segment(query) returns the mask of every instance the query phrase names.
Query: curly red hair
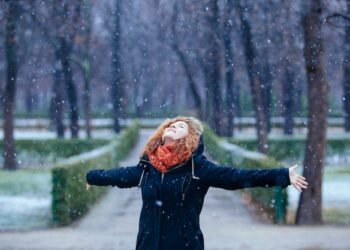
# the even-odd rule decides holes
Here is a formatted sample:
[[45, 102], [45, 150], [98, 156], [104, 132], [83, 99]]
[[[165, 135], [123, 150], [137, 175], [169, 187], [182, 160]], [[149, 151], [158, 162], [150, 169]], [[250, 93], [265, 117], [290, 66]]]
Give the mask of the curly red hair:
[[149, 138], [143, 151], [143, 155], [148, 155], [156, 150], [157, 147], [162, 144], [162, 136], [165, 129], [175, 122], [180, 121], [186, 122], [188, 126], [188, 134], [186, 137], [179, 140], [174, 150], [175, 153], [182, 154], [186, 152], [194, 152], [198, 146], [200, 136], [203, 132], [203, 127], [200, 121], [194, 117], [190, 117], [178, 116], [178, 117], [166, 119], [157, 129], [155, 133]]

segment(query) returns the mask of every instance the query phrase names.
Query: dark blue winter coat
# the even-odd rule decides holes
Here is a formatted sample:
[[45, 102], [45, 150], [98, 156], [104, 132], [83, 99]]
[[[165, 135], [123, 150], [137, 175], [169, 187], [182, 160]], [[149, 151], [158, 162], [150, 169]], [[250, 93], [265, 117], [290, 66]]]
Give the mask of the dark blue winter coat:
[[123, 188], [140, 187], [143, 202], [139, 222], [139, 228], [136, 245], [136, 250], [180, 250], [191, 249], [200, 250], [204, 249], [204, 241], [199, 222], [199, 217], [203, 206], [204, 198], [210, 186], [230, 190], [254, 187], [265, 187], [280, 186], [284, 188], [290, 185], [288, 168], [283, 168], [268, 170], [250, 170], [219, 166], [208, 160], [203, 154], [204, 147], [202, 140], [194, 154], [184, 163], [174, 167], [167, 172], [163, 174], [153, 167], [145, 155], [136, 166], [128, 167], [119, 167], [107, 170], [97, 169], [89, 171], [86, 176], [87, 182], [92, 185], [105, 186], [111, 185]]

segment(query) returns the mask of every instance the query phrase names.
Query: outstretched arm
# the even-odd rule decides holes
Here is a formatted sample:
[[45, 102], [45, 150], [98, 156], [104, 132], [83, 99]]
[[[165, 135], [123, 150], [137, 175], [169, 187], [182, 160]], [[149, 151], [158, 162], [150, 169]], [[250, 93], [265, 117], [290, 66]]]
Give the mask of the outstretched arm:
[[141, 176], [143, 168], [138, 165], [137, 166], [127, 167], [118, 167], [106, 170], [102, 169], [94, 169], [87, 172], [86, 177], [87, 184], [86, 187], [87, 191], [91, 185], [104, 186], [116, 186], [120, 188], [128, 188], [137, 186]]
[[296, 184], [298, 188], [303, 188], [308, 184], [302, 182], [304, 177], [298, 175], [293, 171], [294, 169], [283, 168], [252, 170], [219, 166], [212, 162], [207, 160], [205, 156], [202, 156], [198, 163], [198, 174], [202, 182], [209, 186], [210, 186], [232, 190], [245, 188], [258, 187], [266, 187], [279, 186], [284, 188], [291, 184]]

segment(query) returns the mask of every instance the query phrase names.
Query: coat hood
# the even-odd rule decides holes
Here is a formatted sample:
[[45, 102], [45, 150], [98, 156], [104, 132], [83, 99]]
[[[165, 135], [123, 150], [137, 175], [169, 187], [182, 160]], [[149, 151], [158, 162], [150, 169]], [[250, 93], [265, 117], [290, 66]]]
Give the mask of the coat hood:
[[197, 149], [192, 153], [195, 155], [202, 155], [204, 151], [204, 142], [203, 135], [200, 135], [199, 143], [198, 144]]

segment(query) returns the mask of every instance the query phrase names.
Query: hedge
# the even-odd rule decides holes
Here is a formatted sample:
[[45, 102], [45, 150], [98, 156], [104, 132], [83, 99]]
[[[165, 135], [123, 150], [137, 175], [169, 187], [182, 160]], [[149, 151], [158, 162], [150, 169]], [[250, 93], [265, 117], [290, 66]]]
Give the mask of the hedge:
[[[207, 151], [212, 156], [221, 164], [240, 168], [255, 169], [264, 169], [282, 167], [279, 162], [272, 158], [257, 152], [249, 151], [238, 146], [227, 142], [227, 141], [220, 138], [207, 126], [205, 126], [204, 133], [204, 139]], [[243, 190], [248, 193], [249, 193], [253, 200], [263, 207], [273, 218], [274, 222], [280, 224], [285, 222], [288, 203], [288, 196], [286, 189], [282, 189], [281, 187], [275, 187], [271, 188], [250, 188]]]
[[[54, 158], [65, 158], [82, 153], [83, 152], [89, 151], [97, 147], [107, 144], [110, 140], [102, 139], [48, 139], [42, 140], [24, 139], [20, 139], [15, 141], [16, 147], [17, 152], [27, 152], [32, 155], [34, 154], [47, 157], [51, 156]], [[0, 150], [3, 150], [3, 141], [0, 141]]]
[[67, 225], [78, 218], [83, 216], [96, 201], [104, 194], [107, 189], [105, 186], [97, 189], [90, 189], [88, 193], [85, 189], [86, 183], [86, 174], [90, 169], [97, 168], [109, 168], [117, 166], [119, 161], [127, 154], [136, 142], [138, 137], [139, 127], [138, 123], [134, 122], [131, 126], [123, 130], [119, 136], [109, 144], [96, 149], [67, 159], [54, 166], [52, 170], [52, 205], [53, 225], [58, 226]]

